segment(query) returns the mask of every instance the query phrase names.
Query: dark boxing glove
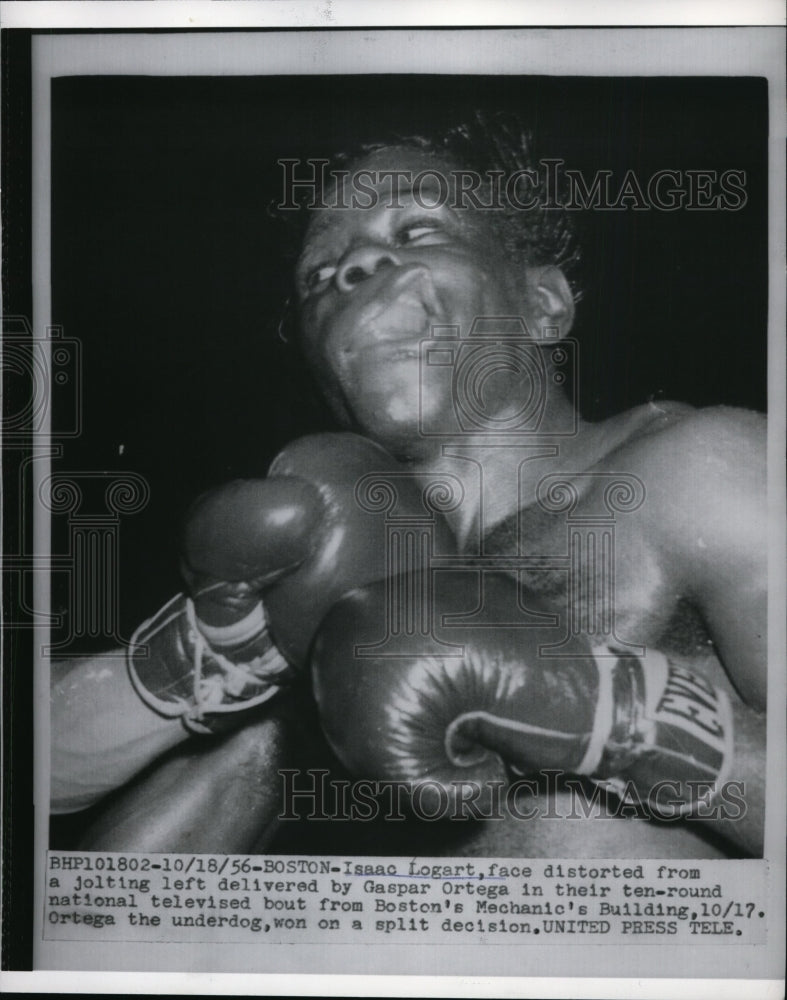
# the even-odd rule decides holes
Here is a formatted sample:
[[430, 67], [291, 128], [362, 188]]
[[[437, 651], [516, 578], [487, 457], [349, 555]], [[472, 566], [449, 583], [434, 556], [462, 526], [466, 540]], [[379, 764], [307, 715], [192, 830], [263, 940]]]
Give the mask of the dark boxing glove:
[[272, 642], [261, 597], [265, 587], [300, 564], [313, 551], [315, 526], [324, 518], [323, 504], [316, 488], [301, 478], [291, 477], [279, 480], [235, 481], [205, 494], [196, 501], [186, 517], [181, 546], [181, 570], [190, 594], [176, 596], [134, 635], [128, 658], [131, 680], [143, 700], [163, 716], [181, 717], [187, 728], [197, 732], [212, 732], [230, 722], [234, 727], [245, 719], [237, 713], [258, 707], [276, 693], [282, 685], [291, 682], [295, 673]]
[[[356, 434], [314, 434], [292, 443], [274, 460], [268, 479], [232, 482], [199, 498], [188, 514], [183, 534], [181, 568], [191, 596], [178, 596], [135, 634], [129, 660], [131, 678], [144, 701], [163, 714], [182, 718], [188, 727], [198, 732], [215, 731], [218, 720], [265, 702], [304, 665], [315, 630], [326, 611], [347, 590], [388, 575], [385, 517], [373, 506], [360, 504], [355, 488], [371, 473], [396, 474], [397, 511], [426, 513], [421, 490], [385, 450]], [[447, 530], [440, 520], [435, 530], [447, 546]]]
[[[508, 627], [494, 623], [494, 606], [511, 607], [515, 582], [508, 576], [485, 574], [483, 601], [475, 573], [446, 574], [435, 595], [435, 635], [464, 646], [460, 656], [419, 655], [415, 641], [412, 655], [385, 657], [365, 655], [385, 630], [386, 586], [377, 583], [347, 595], [329, 612], [316, 637], [313, 658], [314, 690], [324, 731], [337, 756], [358, 777], [407, 783], [430, 814], [456, 814], [471, 784], [478, 792], [471, 801], [485, 802], [491, 785], [550, 768], [585, 776], [621, 795], [634, 788], [640, 800], [657, 809], [668, 800], [672, 816], [688, 813], [698, 802], [696, 782], [706, 790], [724, 780], [732, 748], [731, 714], [727, 696], [700, 677], [651, 651], [642, 659], [592, 647], [580, 637], [561, 647], [559, 657], [543, 655], [539, 647], [556, 644], [555, 630], [545, 627]], [[442, 613], [472, 612], [483, 603], [488, 620], [472, 627], [440, 627]]]
[[[332, 605], [347, 591], [388, 576], [391, 570], [386, 511], [394, 508], [397, 520], [415, 517], [429, 522], [436, 551], [453, 552], [453, 541], [444, 519], [427, 508], [423, 487], [381, 446], [353, 433], [326, 433], [301, 438], [286, 447], [273, 462], [268, 475], [273, 478], [298, 476], [311, 482], [319, 492], [325, 515], [315, 529], [314, 545], [309, 555], [291, 572], [265, 591], [265, 604], [276, 644], [290, 662], [304, 667], [317, 626]], [[391, 505], [364, 502], [363, 484], [369, 482], [372, 498], [383, 493]], [[372, 481], [381, 487], [376, 493]]]

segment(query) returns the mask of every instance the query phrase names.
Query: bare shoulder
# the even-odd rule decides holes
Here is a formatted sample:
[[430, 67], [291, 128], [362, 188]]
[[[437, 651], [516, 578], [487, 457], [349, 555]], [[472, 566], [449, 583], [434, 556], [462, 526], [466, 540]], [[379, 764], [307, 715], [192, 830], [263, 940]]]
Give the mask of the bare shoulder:
[[750, 546], [765, 530], [767, 493], [766, 420], [763, 414], [739, 408], [720, 406], [697, 409], [680, 406], [644, 422], [616, 451], [614, 458], [628, 472], [639, 475], [645, 487], [647, 499], [642, 513], [653, 522], [652, 527], [658, 536], [665, 529], [673, 543], [679, 543], [680, 537], [690, 533], [693, 547], [698, 530], [705, 529], [703, 536], [715, 537], [719, 543]]
[[693, 443], [697, 446], [714, 450], [734, 447], [747, 441], [753, 445], [761, 443], [764, 449], [766, 421], [764, 414], [751, 410], [728, 406], [714, 406], [703, 408], [690, 407], [679, 403], [676, 408], [670, 411], [672, 418], [659, 429], [658, 421], [653, 423], [656, 432], [672, 437], [686, 445]]
[[729, 478], [740, 479], [742, 470], [760, 473], [764, 483], [766, 451], [766, 417], [758, 412], [735, 407], [717, 406], [698, 409], [682, 404], [669, 403], [662, 406], [650, 405], [631, 412], [630, 421], [631, 431], [615, 451], [615, 459], [625, 457], [627, 462], [664, 473], [674, 480], [688, 476], [696, 486], [698, 477], [716, 482]]

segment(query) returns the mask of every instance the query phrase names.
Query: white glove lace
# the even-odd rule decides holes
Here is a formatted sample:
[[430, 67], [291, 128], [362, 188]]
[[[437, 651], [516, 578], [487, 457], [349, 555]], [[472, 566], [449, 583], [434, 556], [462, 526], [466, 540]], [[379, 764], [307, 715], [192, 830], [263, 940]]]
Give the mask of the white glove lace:
[[[206, 712], [216, 712], [224, 703], [225, 696], [237, 699], [250, 687], [255, 691], [268, 682], [272, 684], [262, 697], [252, 698], [256, 705], [276, 693], [277, 688], [272, 682], [290, 668], [275, 646], [271, 646], [265, 654], [245, 663], [235, 663], [209, 646], [197, 622], [193, 601], [189, 598], [186, 602], [186, 615], [194, 640], [193, 663], [193, 689], [194, 705], [189, 713], [188, 720], [190, 727], [207, 732], [211, 731], [201, 723]], [[212, 666], [216, 666], [222, 671], [205, 676], [202, 670], [207, 656]]]

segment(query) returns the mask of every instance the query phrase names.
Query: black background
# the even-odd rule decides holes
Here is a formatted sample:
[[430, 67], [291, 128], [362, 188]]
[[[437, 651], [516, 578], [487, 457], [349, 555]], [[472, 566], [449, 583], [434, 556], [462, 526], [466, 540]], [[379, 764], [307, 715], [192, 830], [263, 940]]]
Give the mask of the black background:
[[517, 110], [536, 135], [538, 157], [560, 157], [589, 179], [600, 168], [619, 178], [632, 168], [644, 184], [656, 170], [744, 170], [748, 202], [741, 211], [592, 211], [577, 213], [584, 251], [583, 296], [574, 333], [581, 342], [580, 405], [586, 417], [597, 419], [650, 399], [673, 398], [701, 405], [721, 403], [765, 409], [767, 277], [767, 95], [763, 79], [437, 77], [413, 76], [259, 78], [68, 78], [53, 81], [53, 321], [83, 344], [83, 433], [66, 444], [60, 469], [134, 470], [151, 484], [151, 501], [143, 512], [123, 519], [120, 594], [124, 635], [177, 589], [177, 527], [187, 503], [205, 487], [235, 476], [261, 475], [280, 446], [297, 434], [327, 426], [327, 418], [276, 331], [288, 280], [282, 228], [265, 210], [282, 188], [277, 158], [323, 156], [392, 129], [408, 134], [460, 122], [476, 107]]

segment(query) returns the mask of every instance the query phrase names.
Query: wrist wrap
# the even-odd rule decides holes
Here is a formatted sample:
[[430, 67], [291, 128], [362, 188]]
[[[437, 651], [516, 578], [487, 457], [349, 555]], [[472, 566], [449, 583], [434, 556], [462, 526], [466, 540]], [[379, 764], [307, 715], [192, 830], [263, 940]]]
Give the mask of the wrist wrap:
[[693, 671], [670, 661], [663, 654], [650, 650], [643, 659], [629, 656], [611, 657], [609, 651], [598, 651], [596, 658], [600, 673], [599, 703], [591, 746], [602, 747], [596, 760], [589, 750], [578, 772], [587, 774], [598, 784], [622, 796], [632, 781], [641, 800], [658, 813], [668, 804], [670, 813], [663, 818], [689, 815], [712, 798], [728, 776], [733, 746], [732, 712], [727, 694]]
[[142, 624], [133, 635], [127, 654], [127, 663], [131, 682], [142, 700], [157, 713], [172, 718], [180, 718], [188, 730], [198, 733], [209, 734], [243, 723], [238, 714], [263, 704], [293, 679], [294, 671], [272, 642], [261, 605], [236, 625], [220, 628], [199, 625], [196, 617], [193, 602], [183, 595], [177, 595], [152, 618]]

